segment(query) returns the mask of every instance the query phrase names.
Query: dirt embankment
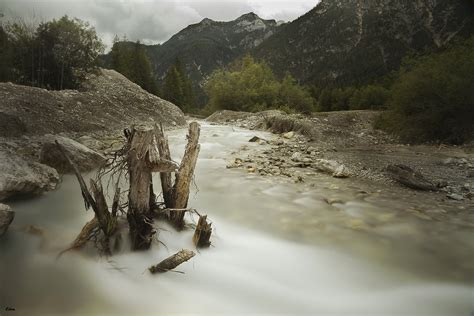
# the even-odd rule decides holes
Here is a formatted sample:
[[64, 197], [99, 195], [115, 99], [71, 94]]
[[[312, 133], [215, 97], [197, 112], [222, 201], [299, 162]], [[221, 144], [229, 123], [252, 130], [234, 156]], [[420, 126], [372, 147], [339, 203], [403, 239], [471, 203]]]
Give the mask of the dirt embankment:
[[166, 125], [183, 125], [185, 121], [182, 111], [173, 104], [148, 93], [118, 73], [112, 70], [101, 69], [97, 75], [90, 75], [79, 90], [50, 91], [43, 89], [17, 85], [9, 83], [0, 83], [0, 132], [0, 136], [7, 137], [29, 135], [43, 135], [48, 133], [55, 134], [63, 132], [68, 133], [88, 133], [96, 131], [108, 131], [122, 128], [127, 125], [142, 122], [161, 122]]
[[[230, 167], [241, 167], [263, 175], [272, 175], [292, 177], [296, 181], [305, 181], [308, 172], [294, 172], [299, 171], [311, 171], [324, 172], [337, 175], [337, 168], [349, 171], [351, 178], [387, 185], [406, 187], [406, 183], [419, 181], [418, 185], [423, 188], [426, 183], [439, 193], [438, 198], [461, 203], [474, 207], [473, 201], [474, 185], [474, 146], [460, 146], [410, 145], [401, 143], [395, 138], [379, 130], [373, 129], [373, 123], [379, 113], [372, 111], [356, 111], [317, 113], [309, 117], [300, 115], [288, 115], [273, 111], [255, 114], [223, 111], [214, 114], [207, 119], [211, 122], [234, 125], [247, 128], [268, 130], [282, 137], [271, 142], [271, 149], [249, 154], [245, 159], [238, 158]], [[400, 183], [400, 177], [408, 176], [409, 179], [401, 179], [404, 184]], [[399, 171], [406, 174], [392, 174]]]

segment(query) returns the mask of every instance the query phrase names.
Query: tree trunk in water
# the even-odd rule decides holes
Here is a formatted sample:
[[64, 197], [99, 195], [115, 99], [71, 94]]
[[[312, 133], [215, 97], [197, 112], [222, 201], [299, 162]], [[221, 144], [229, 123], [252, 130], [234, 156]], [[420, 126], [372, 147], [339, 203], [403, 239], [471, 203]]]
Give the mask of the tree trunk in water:
[[[170, 172], [161, 172], [160, 175], [163, 197], [164, 201], [167, 208], [172, 208], [173, 201], [172, 203], [173, 193], [172, 195], [173, 186], [171, 174]], [[162, 125], [155, 127], [156, 131], [156, 135], [158, 148], [160, 157], [167, 160], [171, 161], [171, 156], [169, 147], [168, 140], [164, 134]]]
[[196, 247], [209, 247], [211, 243], [210, 244], [210, 239], [212, 232], [211, 224], [207, 222], [207, 215], [199, 216], [199, 220], [193, 237], [193, 243], [194, 243]]
[[152, 143], [154, 134], [151, 128], [138, 127], [133, 130], [130, 139], [130, 148], [128, 156], [128, 166], [130, 187], [129, 188], [129, 206], [127, 214], [130, 230], [130, 235], [132, 242], [132, 248], [136, 250], [149, 249], [154, 232], [151, 222], [150, 213], [150, 206], [152, 175], [151, 170], [147, 163], [149, 147]]
[[[168, 208], [179, 209], [186, 209], [188, 202], [191, 184], [196, 164], [200, 149], [200, 145], [198, 143], [200, 132], [200, 125], [196, 122], [192, 122], [189, 127], [189, 132], [187, 136], [188, 142], [178, 171], [176, 175], [175, 183], [172, 192], [172, 205]], [[185, 211], [179, 211], [171, 213], [171, 220], [176, 227], [181, 228], [184, 226], [184, 219]]]

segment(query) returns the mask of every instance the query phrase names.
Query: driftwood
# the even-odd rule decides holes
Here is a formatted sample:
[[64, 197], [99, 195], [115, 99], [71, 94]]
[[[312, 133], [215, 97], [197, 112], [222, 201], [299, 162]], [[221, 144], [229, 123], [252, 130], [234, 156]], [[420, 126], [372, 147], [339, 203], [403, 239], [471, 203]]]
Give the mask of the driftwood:
[[[178, 171], [176, 177], [172, 192], [172, 205], [166, 207], [168, 208], [173, 209], [186, 209], [188, 202], [191, 184], [196, 164], [200, 149], [200, 146], [198, 142], [200, 134], [200, 125], [196, 122], [192, 122], [189, 127], [189, 132], [187, 136], [188, 142]], [[178, 211], [171, 214], [171, 220], [176, 227], [181, 228], [184, 226], [184, 218], [185, 212]]]
[[[161, 159], [165, 159], [166, 160], [171, 161], [171, 156], [169, 148], [168, 140], [164, 134], [163, 127], [162, 125], [155, 127], [156, 138], [159, 154]], [[167, 207], [171, 207], [172, 203], [172, 194], [173, 186], [171, 174], [170, 172], [161, 172], [160, 175], [161, 184], [164, 202]]]
[[196, 255], [193, 251], [183, 249], [177, 253], [173, 255], [162, 261], [156, 265], [150, 267], [149, 270], [152, 274], [157, 273], [161, 273], [166, 272], [172, 270], [181, 264], [189, 260]]
[[212, 224], [207, 222], [207, 215], [199, 216], [199, 220], [197, 225], [195, 231], [193, 238], [193, 242], [196, 247], [209, 247], [211, 243], [210, 242], [210, 238], [212, 233], [212, 229], [211, 225]]
[[[59, 149], [71, 166], [79, 182], [86, 209], [92, 208], [95, 214], [95, 216], [101, 229], [106, 237], [110, 236], [116, 230], [116, 218], [109, 212], [103, 191], [103, 189], [99, 182], [96, 182], [91, 179], [90, 186], [90, 192], [87, 187], [83, 178], [77, 166], [73, 161], [64, 147], [60, 143], [56, 141], [56, 143]], [[79, 238], [83, 232], [85, 227], [78, 237]]]
[[[88, 188], [76, 165], [65, 148], [56, 141], [58, 147], [74, 171], [78, 180], [87, 210], [92, 207], [95, 217], [85, 225], [68, 250], [81, 248], [92, 238], [101, 244], [106, 253], [110, 254], [110, 242], [116, 237], [116, 247], [120, 246], [119, 222], [120, 214], [124, 213], [120, 200], [122, 191], [119, 186], [122, 173], [128, 172], [129, 190], [126, 216], [128, 225], [133, 250], [149, 249], [155, 232], [152, 222], [154, 217], [169, 219], [176, 228], [184, 228], [184, 216], [187, 211], [196, 211], [187, 208], [191, 185], [200, 149], [199, 141], [200, 127], [198, 123], [192, 122], [189, 128], [184, 156], [179, 166], [171, 160], [169, 145], [162, 126], [153, 128], [140, 126], [124, 130], [126, 141], [125, 145], [113, 155], [108, 164], [98, 172], [97, 180], [91, 180]], [[194, 252], [187, 250], [183, 250], [157, 264], [149, 269], [152, 273], [168, 271], [195, 256]], [[205, 247], [210, 245], [210, 238], [212, 231], [211, 225], [207, 220], [207, 216], [200, 216], [193, 239], [196, 247]], [[112, 176], [119, 174], [115, 186], [115, 191], [110, 211], [108, 207], [101, 181], [101, 177], [108, 174]], [[152, 174], [159, 171], [164, 203], [158, 203], [154, 191]]]
[[427, 179], [419, 172], [414, 170], [408, 166], [400, 164], [395, 165], [391, 165], [387, 166], [386, 170], [392, 179], [397, 182], [405, 186], [416, 190], [429, 191], [436, 191], [439, 189], [432, 182]]
[[129, 205], [127, 215], [127, 219], [129, 224], [130, 234], [133, 249], [149, 249], [154, 232], [149, 215], [152, 177], [151, 169], [149, 167], [147, 160], [149, 148], [152, 144], [153, 140], [153, 130], [148, 128], [134, 128], [129, 138], [130, 148], [128, 153], [127, 162], [129, 177]]

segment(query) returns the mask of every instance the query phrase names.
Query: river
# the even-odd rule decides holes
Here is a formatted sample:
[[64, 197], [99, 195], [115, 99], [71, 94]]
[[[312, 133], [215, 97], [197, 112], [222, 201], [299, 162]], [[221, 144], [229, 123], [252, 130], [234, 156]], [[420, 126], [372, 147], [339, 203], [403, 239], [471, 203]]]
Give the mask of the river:
[[[271, 177], [262, 177], [239, 170], [225, 169], [227, 159], [244, 144], [251, 148], [261, 146], [247, 142], [254, 135], [272, 139], [271, 134], [202, 123], [201, 149], [190, 206], [209, 216], [213, 223], [212, 247], [198, 252], [194, 258], [177, 268], [180, 273], [150, 275], [147, 268], [183, 248], [192, 249], [192, 231], [177, 232], [164, 223], [155, 223], [159, 231], [158, 240], [148, 252], [130, 252], [126, 243], [120, 252], [109, 258], [99, 257], [91, 247], [81, 252], [70, 252], [57, 259], [58, 252], [68, 246], [93, 213], [85, 211], [77, 182], [73, 176], [65, 176], [60, 189], [35, 199], [10, 203], [16, 214], [14, 224], [0, 243], [0, 315], [229, 315], [255, 314], [314, 315], [470, 315], [474, 310], [473, 259], [474, 239], [473, 229], [454, 222], [445, 223], [404, 215], [405, 203], [398, 206], [396, 197], [392, 199], [374, 190], [370, 195], [361, 193], [361, 185], [354, 180], [334, 179], [321, 174], [318, 185], [310, 187]], [[179, 161], [185, 142], [185, 130], [168, 132], [173, 157]], [[342, 201], [330, 204], [326, 202], [328, 198]], [[30, 224], [44, 232], [32, 229], [26, 232]], [[4, 311], [7, 306], [17, 310]]]

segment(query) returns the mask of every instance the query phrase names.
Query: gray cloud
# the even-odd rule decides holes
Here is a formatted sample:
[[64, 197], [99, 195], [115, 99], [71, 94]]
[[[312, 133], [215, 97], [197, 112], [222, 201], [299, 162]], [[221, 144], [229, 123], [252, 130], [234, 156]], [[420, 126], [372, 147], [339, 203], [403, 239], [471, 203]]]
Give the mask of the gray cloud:
[[296, 18], [309, 10], [316, 5], [318, 0], [166, 0], [0, 0], [0, 11], [7, 17], [20, 17], [39, 22], [60, 17], [66, 14], [88, 21], [93, 25], [106, 44], [110, 45], [114, 35], [126, 35], [131, 40], [140, 40], [146, 43], [159, 43], [165, 41], [180, 30], [190, 24], [198, 22], [206, 17], [216, 20], [224, 21], [231, 20], [245, 13], [252, 11], [264, 18], [289, 21]]

